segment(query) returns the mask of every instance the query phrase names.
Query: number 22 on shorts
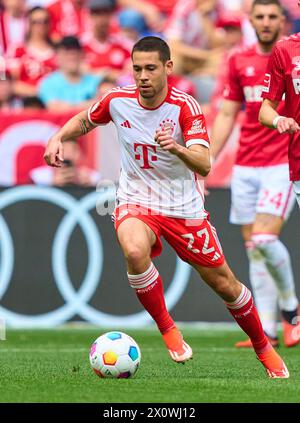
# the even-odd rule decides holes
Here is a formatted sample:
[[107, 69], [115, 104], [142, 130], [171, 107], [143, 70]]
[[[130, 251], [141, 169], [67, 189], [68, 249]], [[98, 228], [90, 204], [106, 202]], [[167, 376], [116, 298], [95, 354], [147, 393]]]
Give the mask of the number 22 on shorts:
[[[211, 253], [215, 251], [215, 247], [211, 246], [213, 247], [208, 248], [210, 237], [207, 228], [203, 228], [196, 233], [197, 236], [201, 238], [204, 236], [204, 243], [202, 249], [202, 254], [207, 254]], [[195, 240], [194, 236], [191, 232], [187, 234], [181, 235], [183, 237], [190, 241], [188, 241], [187, 249], [192, 252], [197, 254], [200, 253], [200, 250], [193, 247]]]

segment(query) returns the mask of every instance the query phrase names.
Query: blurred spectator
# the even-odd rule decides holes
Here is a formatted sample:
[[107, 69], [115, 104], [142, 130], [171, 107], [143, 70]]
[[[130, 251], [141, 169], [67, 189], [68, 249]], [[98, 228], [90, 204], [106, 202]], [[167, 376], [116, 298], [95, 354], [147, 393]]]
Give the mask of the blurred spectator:
[[127, 49], [130, 51], [135, 43], [143, 36], [146, 35], [147, 27], [143, 15], [137, 11], [133, 9], [125, 9], [120, 11], [118, 16], [119, 26], [120, 30], [119, 35], [120, 40], [122, 40]]
[[51, 19], [51, 37], [53, 41], [59, 41], [62, 37], [69, 36], [76, 36], [79, 38], [85, 33], [89, 31], [89, 21], [88, 12], [85, 6], [85, 0], [59, 0], [49, 5], [48, 9]]
[[[243, 9], [243, 6], [244, 0], [219, 0], [219, 5], [222, 14], [224, 13], [228, 15], [229, 14], [234, 15], [234, 17], [240, 17]], [[250, 0], [252, 1], [254, 0]]]
[[32, 170], [30, 173], [30, 177], [33, 183], [40, 185], [68, 186], [73, 185], [87, 187], [97, 185], [101, 178], [99, 172], [81, 165], [82, 153], [80, 146], [80, 144], [74, 141], [64, 141], [64, 165], [60, 168], [51, 168], [48, 166], [42, 166]]
[[0, 11], [0, 54], [4, 54], [7, 50], [10, 45], [17, 44], [21, 44], [24, 42], [26, 27], [26, 0], [2, 0], [3, 10]]
[[284, 32], [283, 30], [284, 35], [288, 36], [294, 33], [295, 31], [295, 26], [296, 24], [291, 14], [288, 9], [284, 7], [283, 9], [283, 13], [285, 17], [285, 19]]
[[14, 96], [13, 88], [13, 84], [11, 75], [7, 72], [3, 79], [1, 77], [0, 82], [0, 110], [3, 111], [9, 111], [9, 110], [22, 107], [22, 105], [18, 99]]
[[99, 76], [83, 72], [81, 68], [81, 64], [83, 59], [83, 52], [79, 40], [75, 37], [70, 36], [63, 38], [57, 47], [57, 61], [59, 69], [43, 78], [39, 86], [39, 96], [49, 110], [57, 111], [65, 111], [76, 108], [85, 108], [92, 104], [92, 99], [95, 97], [100, 80]]
[[242, 24], [241, 20], [237, 15], [232, 17], [229, 15], [224, 15], [217, 23], [218, 27], [223, 28], [224, 32], [224, 47], [225, 49], [223, 53], [221, 64], [219, 71], [216, 78], [215, 88], [212, 94], [210, 103], [204, 107], [204, 112], [208, 123], [214, 118], [219, 109], [221, 101], [222, 101], [224, 88], [227, 81], [227, 64], [228, 58], [234, 49], [239, 48], [243, 46], [243, 41]]
[[170, 45], [175, 66], [175, 74], [188, 74], [193, 75], [193, 81], [197, 87], [197, 96], [201, 103], [207, 103], [214, 86], [214, 78], [217, 72], [223, 51], [219, 47], [224, 45], [223, 31], [216, 29], [215, 24], [217, 17], [217, 0], [179, 0], [174, 9], [165, 33]]
[[254, 44], [258, 41], [253, 27], [249, 20], [250, 13], [253, 1], [254, 0], [243, 0], [242, 9], [242, 22], [243, 42], [244, 46], [249, 46]]
[[224, 49], [226, 50], [225, 55], [236, 46], [242, 47], [243, 43], [242, 23], [241, 18], [237, 16], [227, 15], [223, 15], [217, 22], [217, 27], [223, 29], [223, 35]]
[[27, 110], [41, 110], [45, 109], [45, 105], [44, 104], [39, 97], [33, 96], [23, 97], [22, 102], [23, 108]]
[[28, 8], [32, 8], [37, 6], [44, 7], [48, 6], [48, 5], [53, 3], [53, 0], [27, 0], [27, 6]]
[[117, 39], [110, 35], [110, 25], [114, 10], [115, 10], [115, 0], [87, 0], [87, 5], [89, 9], [91, 18], [91, 34], [87, 35], [83, 40], [83, 45], [86, 55], [86, 61], [89, 69], [96, 73], [104, 74], [114, 80], [119, 75], [121, 70], [125, 67], [126, 61], [130, 59], [130, 51], [123, 46]]
[[296, 33], [300, 32], [300, 10], [298, 6], [298, 2], [295, 0], [281, 0], [281, 3], [289, 12], [293, 21], [293, 26], [292, 33]]
[[49, 36], [49, 15], [46, 9], [39, 7], [35, 7], [28, 12], [28, 29], [24, 45], [13, 46], [7, 51], [8, 67], [13, 76], [16, 81], [14, 87], [15, 94], [21, 96], [37, 96], [37, 82], [44, 76], [57, 68], [55, 50]]
[[98, 87], [96, 96], [99, 98], [101, 98], [109, 91], [116, 87], [116, 85], [108, 78], [104, 77], [101, 81]]
[[162, 32], [165, 28], [166, 23], [168, 18], [171, 14], [175, 5], [177, 2], [177, 0], [118, 0], [118, 3], [121, 7], [133, 9], [140, 13], [143, 17], [149, 30], [158, 33]]

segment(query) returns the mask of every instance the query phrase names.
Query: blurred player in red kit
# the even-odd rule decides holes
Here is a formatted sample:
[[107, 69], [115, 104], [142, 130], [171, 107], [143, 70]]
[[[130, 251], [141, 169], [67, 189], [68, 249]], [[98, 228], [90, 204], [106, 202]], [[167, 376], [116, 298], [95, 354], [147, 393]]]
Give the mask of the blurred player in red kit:
[[[283, 39], [276, 44], [270, 57], [265, 77], [265, 84], [262, 96], [264, 100], [260, 110], [259, 119], [262, 124], [270, 128], [276, 129], [279, 134], [288, 134], [289, 140], [289, 149], [288, 153], [289, 159], [289, 172], [298, 203], [300, 208], [300, 128], [299, 124], [300, 120], [300, 33], [297, 33]], [[281, 112], [278, 106], [284, 95], [285, 97], [285, 113]], [[298, 1], [298, 7], [300, 7], [300, 1]]]
[[71, 119], [49, 140], [44, 157], [49, 166], [62, 166], [64, 141], [75, 138], [90, 131], [97, 126], [113, 121], [117, 129], [121, 148], [121, 172], [114, 215], [117, 237], [126, 259], [129, 282], [141, 303], [156, 322], [171, 357], [176, 362], [184, 362], [192, 357], [192, 349], [185, 341], [166, 307], [162, 279], [151, 259], [161, 253], [162, 247], [160, 237], [163, 236], [176, 252], [180, 258], [192, 265], [208, 285], [222, 298], [233, 317], [250, 338], [257, 356], [271, 378], [288, 378], [289, 373], [283, 361], [273, 348], [264, 332], [250, 291], [236, 279], [225, 260], [215, 229], [210, 223], [208, 214], [204, 208], [203, 184], [199, 183], [199, 175], [205, 177], [210, 170], [209, 140], [201, 107], [194, 98], [168, 85], [168, 75], [172, 73], [173, 66], [168, 45], [159, 37], [144, 37], [135, 44], [132, 51], [133, 72], [136, 85], [113, 89], [105, 95], [88, 110], [82, 111]]
[[[224, 93], [224, 100], [220, 111], [214, 123], [211, 136], [211, 156], [216, 157], [231, 133], [238, 113], [244, 101], [246, 105], [245, 118], [241, 128], [240, 142], [231, 182], [232, 202], [230, 217], [231, 223], [240, 225], [249, 261], [250, 279], [259, 313], [265, 332], [274, 346], [278, 346], [277, 329], [277, 302], [281, 311], [285, 346], [292, 347], [300, 342], [300, 335], [297, 324], [298, 301], [295, 292], [294, 280], [289, 252], [279, 238], [280, 232], [294, 205], [295, 200], [288, 174], [288, 138], [262, 126], [258, 121], [265, 70], [273, 47], [281, 33], [284, 23], [283, 10], [278, 0], [255, 0], [252, 6], [251, 22], [257, 34], [258, 42], [253, 46], [238, 50], [231, 55], [228, 64], [228, 80]], [[252, 347], [251, 339], [236, 344], [237, 347]], [[284, 102], [280, 102], [280, 110], [284, 110]]]

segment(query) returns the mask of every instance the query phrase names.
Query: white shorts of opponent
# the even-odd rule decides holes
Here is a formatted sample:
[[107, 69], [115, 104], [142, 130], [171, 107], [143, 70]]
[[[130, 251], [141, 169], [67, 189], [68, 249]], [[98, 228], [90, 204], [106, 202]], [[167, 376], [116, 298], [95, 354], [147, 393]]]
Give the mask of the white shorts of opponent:
[[282, 164], [266, 167], [253, 167], [234, 165], [231, 184], [231, 201], [230, 222], [238, 225], [250, 224], [254, 222], [256, 214], [263, 213], [281, 217], [285, 220], [288, 218], [295, 204], [295, 195], [293, 191], [292, 183], [289, 179], [289, 169], [288, 164]]
[[293, 183], [294, 191], [296, 195], [296, 198], [299, 206], [300, 208], [300, 181], [294, 181]]

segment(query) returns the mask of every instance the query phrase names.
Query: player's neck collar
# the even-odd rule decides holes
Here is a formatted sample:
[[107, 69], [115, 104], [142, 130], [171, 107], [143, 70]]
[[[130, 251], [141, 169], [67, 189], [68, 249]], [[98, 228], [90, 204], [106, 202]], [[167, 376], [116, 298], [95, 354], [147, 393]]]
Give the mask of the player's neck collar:
[[262, 49], [259, 43], [258, 42], [255, 46], [256, 53], [261, 56], [267, 56], [271, 55], [271, 51], [266, 52], [262, 50]]
[[138, 89], [137, 88], [136, 95], [137, 93], [137, 98], [139, 105], [143, 108], [147, 110], [156, 110], [162, 106], [167, 100], [170, 97], [171, 87], [168, 83], [168, 89], [166, 97], [161, 102], [158, 106], [154, 107], [148, 107], [142, 104], [140, 100], [140, 94]]

